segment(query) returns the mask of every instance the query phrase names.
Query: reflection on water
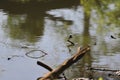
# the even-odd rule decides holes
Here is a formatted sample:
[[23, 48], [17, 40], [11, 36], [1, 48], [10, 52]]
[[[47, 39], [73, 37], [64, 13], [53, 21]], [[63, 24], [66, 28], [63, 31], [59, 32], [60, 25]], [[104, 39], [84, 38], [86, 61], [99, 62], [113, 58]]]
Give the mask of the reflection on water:
[[[6, 23], [10, 26], [7, 26], [8, 31], [10, 36], [12, 37], [10, 38], [19, 39], [25, 39], [30, 42], [36, 42], [37, 40], [36, 36], [37, 37], [38, 35], [38, 37], [42, 35], [43, 33], [43, 26], [44, 20], [43, 22], [43, 17], [39, 16], [41, 17], [37, 17], [37, 15], [33, 16], [34, 15], [28, 15], [16, 16], [18, 15], [12, 16], [12, 15], [8, 18], [8, 22]], [[34, 26], [34, 30], [33, 28]]]
[[[35, 1], [30, 1], [22, 3], [20, 2], [16, 2], [7, 0], [5, 1], [1, 1], [0, 6], [0, 53], [0, 79], [3, 80], [9, 80], [7, 79], [14, 80], [35, 80], [39, 77], [43, 75], [44, 73], [48, 72], [47, 70], [41, 67], [36, 64], [37, 60], [39, 60], [54, 68], [55, 68], [60, 64], [67, 58], [69, 57], [76, 52], [77, 47], [80, 46], [90, 45], [91, 49], [90, 53], [86, 54], [83, 59], [72, 66], [67, 70], [65, 72], [66, 76], [70, 79], [78, 77], [89, 77], [86, 72], [84, 68], [87, 66], [93, 67], [97, 66], [101, 66], [101, 67], [105, 66], [109, 69], [120, 69], [120, 61], [119, 63], [120, 57], [120, 35], [120, 31], [119, 22], [117, 17], [118, 13], [115, 15], [112, 14], [118, 11], [119, 6], [115, 0], [114, 4], [117, 8], [111, 8], [112, 6], [111, 2], [107, 3], [103, 2], [105, 7], [103, 7], [102, 0], [100, 4], [98, 0], [97, 4], [98, 6], [96, 7], [92, 5], [93, 4], [97, 3], [93, 1], [89, 5], [89, 0], [85, 5], [83, 1], [79, 2], [79, 0], [73, 1], [75, 0], [67, 1], [62, 1], [62, 0], [53, 5], [52, 2], [44, 3], [39, 2]], [[26, 56], [25, 54], [31, 51], [34, 50], [39, 51], [41, 50], [48, 54], [38, 59], [31, 58]], [[69, 43], [68, 44], [67, 40], [70, 35], [72, 35], [71, 41], [75, 43], [75, 46], [70, 46], [71, 52], [69, 52], [69, 48], [67, 46]], [[34, 57], [39, 53], [37, 52], [32, 55], [32, 52], [30, 55]], [[116, 38], [111, 38], [111, 35]], [[108, 4], [108, 8], [106, 8], [107, 6]], [[102, 6], [102, 8], [99, 7]]]

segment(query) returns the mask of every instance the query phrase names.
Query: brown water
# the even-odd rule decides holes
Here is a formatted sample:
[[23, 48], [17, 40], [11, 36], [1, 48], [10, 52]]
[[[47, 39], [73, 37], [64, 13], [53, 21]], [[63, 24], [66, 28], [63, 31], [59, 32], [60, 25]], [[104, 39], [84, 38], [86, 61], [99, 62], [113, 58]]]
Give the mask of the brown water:
[[[39, 2], [35, 1], [25, 2], [18, 2], [7, 0], [6, 1], [2, 0], [0, 2], [0, 80], [35, 80], [39, 77], [44, 76], [42, 75], [48, 72], [48, 71], [42, 67], [37, 65], [36, 63], [37, 61], [41, 61], [45, 63], [53, 68], [55, 68], [60, 64], [66, 59], [68, 58], [76, 52], [77, 47], [81, 46], [90, 45], [91, 49], [90, 53], [86, 54], [83, 59], [78, 62], [65, 71], [65, 73], [66, 77], [70, 80], [73, 78], [83, 77], [87, 77], [86, 72], [83, 68], [87, 65], [87, 66], [96, 67], [104, 67], [108, 69], [120, 69], [120, 37], [119, 14], [119, 6], [115, 6], [117, 5], [117, 1], [114, 1], [114, 3], [107, 3], [107, 8], [96, 8], [95, 4], [94, 7], [92, 4], [87, 6], [79, 2], [79, 0], [73, 1], [75, 0], [68, 1], [46, 2]], [[71, 41], [75, 43], [75, 46], [72, 46], [68, 47], [69, 43], [70, 44], [67, 40], [70, 34], [71, 35], [72, 35]], [[46, 55], [45, 56], [43, 52], [40, 51], [43, 51], [48, 54]], [[111, 37], [111, 36], [115, 37], [115, 39]], [[25, 54], [28, 53], [28, 55]], [[91, 8], [90, 10], [88, 9]]]

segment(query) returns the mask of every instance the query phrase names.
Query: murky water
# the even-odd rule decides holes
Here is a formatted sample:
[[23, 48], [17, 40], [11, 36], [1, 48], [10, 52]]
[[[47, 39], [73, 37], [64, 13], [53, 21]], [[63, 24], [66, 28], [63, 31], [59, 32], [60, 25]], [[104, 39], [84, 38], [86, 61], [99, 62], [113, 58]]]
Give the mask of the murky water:
[[[44, 76], [42, 75], [48, 72], [48, 71], [36, 63], [37, 61], [41, 61], [45, 63], [53, 68], [55, 68], [60, 65], [63, 61], [73, 55], [76, 51], [79, 46], [91, 45], [91, 49], [90, 53], [86, 54], [83, 59], [78, 62], [65, 71], [65, 73], [66, 77], [70, 80], [73, 78], [82, 77], [88, 77], [83, 69], [87, 64], [87, 66], [96, 67], [107, 67], [107, 69], [120, 69], [120, 28], [119, 24], [116, 20], [120, 17], [114, 18], [113, 13], [109, 14], [106, 12], [115, 11], [116, 11], [115, 4], [108, 3], [109, 5], [107, 9], [102, 9], [107, 13], [103, 15], [103, 11], [92, 8], [89, 15], [89, 11], [84, 11], [93, 5], [88, 5], [88, 7], [81, 5], [79, 1], [63, 1], [57, 2], [53, 5], [50, 1], [49, 3], [31, 2], [26, 3], [16, 2], [7, 0], [5, 1], [1, 1], [0, 4], [0, 80], [35, 80], [39, 77]], [[71, 41], [74, 42], [75, 46], [72, 46], [68, 47], [69, 43], [70, 44], [67, 40], [70, 35], [72, 35]], [[44, 52], [48, 54], [44, 55]], [[30, 53], [27, 55], [25, 54]], [[119, 6], [116, 7], [119, 8]]]

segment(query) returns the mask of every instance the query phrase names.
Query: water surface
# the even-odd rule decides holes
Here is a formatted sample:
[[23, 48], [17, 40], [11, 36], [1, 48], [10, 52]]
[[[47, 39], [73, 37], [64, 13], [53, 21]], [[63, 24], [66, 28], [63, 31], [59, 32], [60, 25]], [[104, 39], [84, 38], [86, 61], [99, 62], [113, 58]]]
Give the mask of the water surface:
[[[65, 71], [65, 74], [68, 79], [69, 80], [74, 78], [83, 77], [88, 77], [85, 72], [83, 68], [87, 65], [87, 66], [96, 67], [104, 67], [108, 69], [120, 69], [120, 31], [119, 20], [117, 23], [118, 18], [114, 17], [112, 12], [115, 12], [119, 6], [115, 6], [117, 2], [117, 1], [112, 4], [110, 3], [106, 4], [108, 8], [102, 9], [96, 8], [95, 6], [89, 5], [87, 7], [82, 3], [76, 0], [77, 1], [68, 1], [70, 5], [66, 4], [68, 2], [67, 1], [56, 2], [56, 5], [54, 5], [50, 2], [51, 3], [45, 3], [42, 5], [44, 3], [37, 2], [32, 2], [24, 3], [11, 1], [7, 0], [9, 1], [1, 1], [0, 6], [0, 62], [0, 80], [35, 80], [39, 77], [44, 76], [42, 75], [48, 72], [48, 71], [42, 67], [36, 64], [37, 61], [41, 61], [45, 63], [53, 68], [55, 68], [59, 65], [66, 59], [72, 56], [76, 51], [79, 46], [83, 46], [90, 45], [91, 49], [90, 53], [86, 54], [83, 59], [79, 61], [75, 64]], [[67, 40], [70, 34], [72, 37], [71, 41], [75, 43], [75, 46], [68, 47], [69, 43], [70, 44]], [[33, 50], [35, 50], [29, 54], [29, 57], [25, 54], [28, 53]], [[45, 56], [43, 52], [40, 51], [43, 51], [48, 54], [46, 55]], [[117, 12], [115, 15], [118, 16]], [[89, 7], [91, 7], [90, 11]]]

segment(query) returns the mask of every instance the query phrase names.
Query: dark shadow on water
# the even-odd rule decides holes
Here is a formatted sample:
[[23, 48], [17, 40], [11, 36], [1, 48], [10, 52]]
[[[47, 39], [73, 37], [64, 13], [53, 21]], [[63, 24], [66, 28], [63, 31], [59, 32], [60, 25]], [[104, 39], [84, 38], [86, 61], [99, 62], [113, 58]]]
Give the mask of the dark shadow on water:
[[0, 8], [9, 13], [10, 14], [41, 14], [46, 13], [44, 12], [52, 9], [67, 8], [79, 5], [79, 0], [58, 0], [60, 1], [56, 0], [55, 0], [47, 2], [39, 2], [35, 0], [36, 1], [30, 1], [26, 3], [23, 4], [23, 3], [13, 1], [7, 0], [3, 1], [0, 1]]

